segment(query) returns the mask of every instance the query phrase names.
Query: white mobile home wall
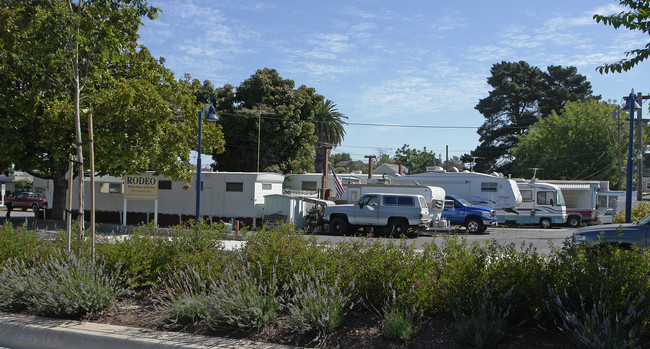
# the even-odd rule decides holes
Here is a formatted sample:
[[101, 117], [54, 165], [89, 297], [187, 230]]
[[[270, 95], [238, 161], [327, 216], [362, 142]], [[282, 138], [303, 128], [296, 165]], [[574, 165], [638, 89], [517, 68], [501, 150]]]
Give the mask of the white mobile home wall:
[[[203, 187], [201, 194], [201, 216], [219, 217], [224, 220], [231, 218], [241, 218], [250, 219], [254, 222], [263, 218], [264, 214], [264, 196], [275, 194], [282, 194], [283, 175], [274, 173], [220, 172], [203, 172], [201, 176]], [[171, 182], [171, 189], [159, 189], [158, 196], [158, 214], [185, 216], [194, 216], [196, 208], [196, 176], [194, 175], [188, 190], [184, 189], [186, 182]], [[122, 213], [124, 205], [123, 182], [122, 178], [104, 176], [95, 178], [95, 195], [96, 211], [113, 212]], [[142, 200], [127, 200], [127, 212], [154, 213], [154, 201]], [[90, 180], [86, 177], [84, 203], [85, 210], [90, 209]], [[78, 195], [74, 193], [77, 186], [73, 186], [73, 199], [72, 205], [73, 210], [79, 207]], [[159, 184], [170, 179], [160, 176]], [[149, 172], [142, 175], [153, 175]]]

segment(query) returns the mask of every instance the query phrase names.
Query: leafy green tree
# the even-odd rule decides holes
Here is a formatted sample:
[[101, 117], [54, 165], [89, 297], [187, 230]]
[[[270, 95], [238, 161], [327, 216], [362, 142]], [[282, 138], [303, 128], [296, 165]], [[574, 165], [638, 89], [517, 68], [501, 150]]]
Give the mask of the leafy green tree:
[[468, 155], [464, 155], [461, 159], [465, 162], [469, 162], [473, 158], [478, 158], [474, 171], [489, 172], [495, 171], [510, 172], [512, 158], [511, 149], [516, 146], [520, 135], [524, 134], [530, 125], [552, 112], [561, 110], [567, 101], [581, 100], [592, 97], [591, 85], [584, 76], [578, 74], [574, 67], [565, 68], [557, 66], [549, 66], [546, 73], [523, 61], [517, 62], [503, 62], [493, 65], [490, 76], [487, 81], [493, 88], [488, 97], [480, 100], [475, 108], [485, 117], [485, 122], [477, 131], [480, 137], [480, 143], [477, 148]]
[[334, 153], [336, 154], [331, 154], [330, 159], [330, 163], [333, 165], [341, 161], [351, 161], [352, 159], [349, 153]]
[[452, 168], [455, 168], [462, 172], [465, 168], [464, 169], [464, 164], [458, 156], [453, 156], [447, 160], [444, 161], [442, 165], [444, 169], [448, 171], [452, 170]]
[[[570, 179], [595, 180], [608, 180], [616, 182], [618, 150], [617, 151], [618, 136], [616, 132], [616, 123], [611, 120], [611, 113], [616, 109], [615, 105], [593, 100], [567, 102], [565, 108], [558, 114], [554, 110], [548, 118], [540, 120], [531, 126], [527, 133], [521, 135], [518, 144], [513, 150], [514, 158], [514, 174], [523, 177], [528, 177], [532, 175], [530, 168], [543, 168], [537, 172], [537, 177], [541, 179], [559, 179], [563, 177]], [[622, 155], [627, 154], [626, 147], [623, 144]], [[625, 140], [625, 127], [621, 136]]]
[[[258, 160], [260, 170], [287, 173], [313, 171], [313, 163], [314, 145], [317, 140], [313, 119], [315, 110], [323, 98], [312, 88], [304, 86], [295, 89], [293, 80], [283, 79], [275, 69], [264, 68], [258, 71], [242, 83], [235, 91], [231, 84], [217, 90], [218, 99], [217, 106], [221, 117], [219, 123], [223, 129], [225, 140], [225, 152], [213, 155], [217, 168], [224, 171], [256, 171]], [[257, 155], [258, 136], [260, 153], [259, 159]], [[258, 135], [258, 119], [260, 123]]]
[[420, 173], [426, 171], [427, 166], [438, 166], [441, 164], [433, 151], [427, 151], [426, 146], [422, 150], [410, 149], [409, 145], [405, 144], [401, 148], [397, 150], [393, 158], [393, 163], [402, 162], [405, 167], [409, 169], [410, 173]]
[[[119, 175], [152, 169], [176, 179], [191, 179], [191, 173], [188, 161], [191, 144], [196, 140], [196, 131], [198, 109], [189, 82], [174, 80], [172, 73], [137, 44], [137, 34], [143, 15], [154, 19], [158, 11], [144, 1], [96, 0], [81, 1], [45, 0], [23, 1], [3, 0], [0, 7], [0, 114], [3, 120], [0, 130], [4, 136], [0, 138], [0, 166], [8, 169], [12, 163], [17, 168], [39, 177], [54, 180], [53, 217], [62, 219], [66, 196], [68, 161], [70, 154], [75, 154], [81, 130], [87, 135], [86, 115], [91, 112], [94, 120], [95, 158], [97, 173]], [[206, 147], [218, 147], [221, 138], [215, 125], [205, 127]]]
[[[314, 110], [314, 116], [315, 132], [319, 143], [322, 144], [330, 145], [334, 148], [342, 143], [345, 135], [345, 131], [344, 126], [346, 122], [342, 120], [348, 118], [338, 111], [335, 104], [330, 100], [328, 99], [324, 101], [319, 101]], [[315, 172], [322, 172], [324, 157], [322, 152], [317, 146], [315, 160]]]
[[[611, 26], [617, 29], [621, 27], [634, 31], [640, 31], [650, 35], [650, 1], [646, 0], [619, 0], [621, 6], [629, 7], [628, 11], [621, 12], [617, 14], [607, 16], [605, 15], [596, 14], [592, 17], [596, 22]], [[650, 42], [646, 42], [644, 47], [625, 52], [626, 58], [610, 64], [605, 64], [596, 68], [599, 73], [620, 72], [629, 70], [650, 56]]]

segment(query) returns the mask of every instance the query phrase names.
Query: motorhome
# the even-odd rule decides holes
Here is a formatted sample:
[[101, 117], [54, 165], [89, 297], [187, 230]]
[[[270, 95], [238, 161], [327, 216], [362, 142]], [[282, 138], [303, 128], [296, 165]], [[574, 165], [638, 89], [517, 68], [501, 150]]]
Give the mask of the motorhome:
[[601, 181], [558, 180], [542, 180], [546, 183], [554, 184], [561, 189], [565, 200], [567, 212], [567, 225], [574, 227], [579, 227], [582, 223], [591, 224], [597, 220], [598, 212], [598, 194], [601, 188]]
[[463, 198], [469, 202], [476, 205], [485, 206], [495, 209], [497, 213], [501, 210], [510, 211], [516, 209], [522, 202], [521, 194], [515, 181], [496, 174], [486, 174], [474, 172], [447, 172], [438, 167], [428, 167], [427, 172], [399, 177], [391, 178], [391, 184], [402, 184], [436, 186], [443, 188], [447, 194], [454, 195]]
[[566, 223], [567, 219], [566, 207], [562, 191], [555, 185], [534, 180], [530, 181], [518, 180], [517, 184], [522, 197], [522, 202], [515, 211], [503, 211], [497, 212], [497, 221], [501, 224], [528, 225], [539, 225], [543, 228], [549, 228], [553, 225], [562, 225]]
[[337, 204], [341, 203], [345, 204], [356, 203], [360, 197], [367, 193], [384, 193], [407, 194], [414, 194], [421, 195], [425, 198], [431, 217], [430, 229], [435, 230], [445, 230], [449, 227], [446, 221], [442, 217], [446, 192], [442, 188], [433, 186], [417, 185], [364, 184], [343, 184], [344, 192], [341, 198], [336, 200]]

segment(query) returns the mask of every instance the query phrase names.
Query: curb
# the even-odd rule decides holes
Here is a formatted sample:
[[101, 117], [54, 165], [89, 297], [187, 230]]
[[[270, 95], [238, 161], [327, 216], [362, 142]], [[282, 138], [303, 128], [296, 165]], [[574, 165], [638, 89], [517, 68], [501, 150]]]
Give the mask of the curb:
[[270, 343], [263, 343], [244, 340], [213, 337], [183, 333], [152, 330], [71, 320], [61, 320], [42, 317], [0, 312], [0, 346], [11, 348], [29, 349], [33, 348], [66, 349], [86, 348], [101, 349], [111, 349], [115, 348], [126, 349], [146, 349], [150, 348], [165, 349], [190, 349], [213, 348], [223, 349], [232, 348], [254, 348], [285, 349], [294, 347]]

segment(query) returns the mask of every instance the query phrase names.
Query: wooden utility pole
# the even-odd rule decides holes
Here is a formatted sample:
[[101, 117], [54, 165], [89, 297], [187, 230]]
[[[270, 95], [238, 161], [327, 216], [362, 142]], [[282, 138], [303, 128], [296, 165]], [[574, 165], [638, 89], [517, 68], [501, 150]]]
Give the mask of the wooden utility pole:
[[328, 176], [329, 168], [328, 170], [329, 158], [329, 152], [332, 148], [331, 144], [322, 144], [320, 148], [323, 152], [323, 169], [321, 189], [319, 194], [322, 200], [326, 200], [326, 192], [328, 188]]

